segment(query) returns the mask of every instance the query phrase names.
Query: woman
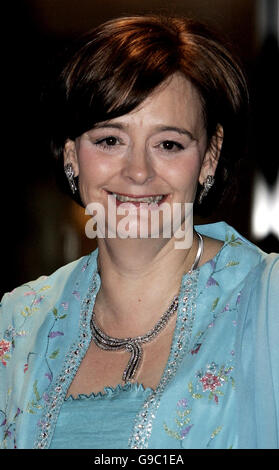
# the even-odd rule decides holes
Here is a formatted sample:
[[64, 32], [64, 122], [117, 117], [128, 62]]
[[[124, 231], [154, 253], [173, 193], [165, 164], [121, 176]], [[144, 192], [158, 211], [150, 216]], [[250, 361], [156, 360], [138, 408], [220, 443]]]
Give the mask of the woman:
[[[207, 28], [182, 18], [163, 18], [155, 15], [114, 19], [100, 26], [84, 37], [64, 68], [55, 101], [57, 122], [52, 141], [53, 152], [63, 166], [74, 197], [85, 207], [103, 207], [103, 219], [97, 221], [104, 229], [98, 234], [98, 249], [50, 275], [24, 285], [5, 295], [2, 301], [1, 340], [2, 375], [1, 413], [2, 447], [7, 448], [274, 448], [278, 447], [278, 376], [277, 305], [279, 256], [265, 254], [225, 223], [192, 227], [191, 211], [194, 202], [219, 199], [218, 185], [228, 185], [236, 158], [241, 150], [247, 106], [246, 84], [241, 70], [230, 54]], [[176, 246], [178, 228], [185, 235], [183, 248]], [[176, 215], [175, 207], [191, 209]], [[130, 233], [128, 237], [125, 218], [128, 212]], [[163, 229], [170, 227], [172, 232], [166, 237]], [[164, 220], [163, 207], [169, 208]], [[115, 236], [111, 235], [113, 226], [117, 228]]]

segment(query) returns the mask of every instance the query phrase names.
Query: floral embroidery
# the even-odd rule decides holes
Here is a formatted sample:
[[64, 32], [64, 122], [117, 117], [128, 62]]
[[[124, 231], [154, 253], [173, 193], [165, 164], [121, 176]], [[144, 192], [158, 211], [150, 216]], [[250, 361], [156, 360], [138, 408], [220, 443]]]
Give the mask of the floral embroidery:
[[204, 377], [200, 380], [202, 382], [203, 386], [203, 390], [207, 390], [209, 389], [213, 392], [216, 388], [217, 387], [221, 386], [221, 383], [218, 377], [219, 376], [214, 375], [210, 373], [206, 373]]
[[164, 430], [169, 436], [178, 440], [183, 440], [188, 434], [193, 426], [190, 422], [191, 420], [190, 416], [191, 410], [188, 406], [188, 401], [185, 397], [177, 402], [175, 423], [178, 430], [175, 431], [171, 430], [164, 422]]
[[214, 311], [215, 310], [217, 306], [219, 301], [219, 297], [217, 297], [214, 301], [211, 308], [211, 311]]
[[36, 408], [37, 410], [42, 408], [42, 405], [40, 404], [41, 398], [40, 394], [39, 394], [37, 386], [38, 382], [38, 380], [36, 380], [33, 385], [33, 389], [34, 397], [31, 402], [28, 402], [27, 407], [27, 412], [32, 414], [36, 414]]
[[[57, 308], [53, 307], [52, 312], [54, 320], [48, 334], [48, 340], [45, 358], [47, 365], [49, 371], [44, 374], [48, 379], [51, 384], [53, 378], [53, 374], [51, 369], [49, 360], [55, 360], [59, 355], [60, 349], [58, 348], [51, 351], [51, 347], [52, 343], [51, 340], [59, 336], [64, 336], [64, 332], [57, 330], [53, 330], [55, 325], [56, 325], [57, 321], [65, 319], [67, 316], [67, 314], [59, 315]], [[28, 403], [27, 408], [28, 413], [34, 414], [43, 407], [43, 402], [48, 402], [48, 396], [47, 392], [41, 395], [38, 390], [38, 381], [36, 380], [33, 385], [33, 392], [34, 396], [32, 400]], [[26, 363], [24, 365], [24, 374], [28, 369], [30, 356], [35, 353], [29, 353]]]
[[50, 285], [46, 285], [42, 287], [38, 292], [39, 293], [46, 290], [50, 289], [52, 287]]
[[203, 343], [196, 343], [194, 347], [191, 351], [192, 356], [193, 355], [198, 353], [202, 344]]
[[0, 359], [3, 365], [6, 366], [7, 364], [7, 362], [6, 361], [10, 359], [9, 353], [11, 348], [11, 342], [7, 341], [4, 339], [3, 338], [0, 342]]
[[33, 291], [28, 291], [24, 293], [24, 296], [36, 295], [36, 291], [32, 290]]
[[50, 338], [55, 338], [57, 336], [63, 336], [64, 334], [63, 332], [57, 331], [53, 331], [55, 332], [51, 332], [48, 336]]
[[8, 448], [8, 440], [12, 441], [13, 445], [13, 448], [17, 448], [16, 442], [15, 427], [15, 423], [18, 417], [22, 412], [21, 408], [17, 408], [16, 412], [11, 422], [9, 423], [7, 419], [6, 413], [1, 410], [0, 411], [4, 416], [4, 418], [2, 422], [0, 422], [0, 427], [4, 426], [3, 427], [4, 430], [3, 435], [3, 448]]
[[5, 330], [3, 338], [0, 342], [0, 359], [3, 365], [6, 366], [8, 362], [5, 362], [11, 358], [12, 349], [14, 349], [15, 345], [15, 338], [18, 337], [25, 336], [26, 334], [25, 330], [16, 331], [14, 327], [10, 326]]
[[209, 287], [215, 285], [219, 286], [219, 283], [211, 276], [210, 276], [206, 284], [206, 287]]
[[[171, 429], [165, 422], [163, 426], [166, 433], [171, 437], [178, 440], [182, 440], [186, 438], [194, 425], [191, 421], [191, 414], [192, 410], [189, 406], [189, 403], [193, 403], [192, 400], [200, 400], [208, 396], [208, 401], [213, 399], [215, 404], [218, 405], [220, 397], [224, 395], [224, 393], [221, 389], [225, 383], [231, 382], [233, 389], [234, 387], [234, 378], [230, 375], [234, 367], [230, 365], [223, 365], [220, 367], [213, 362], [206, 366], [206, 370], [200, 370], [196, 373], [195, 380], [188, 383], [188, 396], [180, 399], [176, 405], [176, 415], [174, 419], [176, 427], [176, 429]], [[218, 426], [211, 434], [208, 444], [209, 445], [214, 437], [221, 431], [222, 426]]]
[[[193, 355], [198, 353], [203, 343], [203, 339], [206, 334], [208, 329], [214, 327], [215, 323], [215, 321], [220, 313], [230, 312], [236, 310], [237, 306], [237, 304], [239, 301], [239, 294], [236, 301], [236, 307], [232, 306], [232, 307], [227, 303], [221, 311], [217, 308], [219, 304], [220, 298], [221, 297], [217, 297], [213, 300], [210, 311], [213, 313], [213, 317], [212, 321], [208, 324], [207, 329], [202, 332], [198, 332], [196, 336], [196, 342], [195, 342], [193, 347], [191, 350], [191, 354]], [[234, 321], [233, 319], [233, 324], [235, 325]]]
[[229, 233], [227, 233], [225, 237], [225, 242], [226, 242], [231, 246], [233, 247], [238, 246], [243, 244], [241, 240], [238, 238], [236, 238], [234, 233], [232, 233], [230, 239], [229, 237]]
[[[219, 286], [219, 284], [217, 280], [216, 280], [214, 276], [215, 274], [220, 272], [224, 269], [231, 267], [233, 267], [239, 265], [239, 261], [233, 261], [235, 260], [230, 261], [224, 266], [218, 269], [216, 269], [217, 261], [213, 259], [213, 260], [209, 261], [212, 268], [212, 272], [209, 277], [206, 283], [206, 288], [208, 288], [214, 286]], [[239, 239], [236, 238], [234, 234], [232, 234], [230, 240], [226, 234], [226, 238], [225, 240], [227, 244], [233, 247], [234, 247], [238, 246], [243, 244], [242, 243]]]
[[55, 320], [62, 319], [66, 318], [67, 316], [67, 314], [64, 314], [59, 316], [58, 313], [58, 311], [55, 307], [52, 311], [53, 314], [55, 318]]
[[219, 427], [215, 428], [213, 432], [211, 433], [210, 438], [207, 444], [207, 447], [209, 447], [213, 439], [220, 433], [223, 428], [223, 426], [217, 426]]
[[34, 295], [35, 297], [32, 302], [31, 306], [26, 307], [20, 312], [23, 317], [27, 318], [31, 316], [40, 309], [39, 308], [35, 306], [39, 304], [44, 300], [45, 296], [44, 295], [37, 295], [51, 288], [51, 286], [47, 285], [46, 285], [37, 291], [33, 290], [27, 291], [22, 295], [27, 296], [29, 296]]
[[80, 300], [80, 295], [79, 291], [75, 290], [71, 293], [75, 296], [75, 298], [78, 300]]
[[[164, 431], [172, 438], [180, 440], [185, 439], [191, 432], [192, 427], [196, 425], [191, 418], [194, 403], [198, 400], [206, 401], [217, 407], [225, 393], [229, 392], [228, 385], [234, 390], [235, 384], [232, 374], [233, 368], [232, 362], [235, 350], [231, 349], [229, 362], [220, 366], [214, 362], [212, 362], [196, 372], [193, 379], [188, 382], [186, 395], [177, 402], [174, 420], [175, 428], [164, 422]], [[211, 328], [215, 327], [216, 321], [221, 315], [236, 311], [241, 297], [241, 292], [238, 292], [234, 300], [222, 302], [222, 298], [219, 294], [219, 279], [216, 274], [220, 275], [223, 270], [230, 269], [240, 264], [236, 258], [222, 264], [218, 262], [219, 256], [218, 256], [209, 262], [211, 268], [211, 272], [202, 288], [199, 292], [198, 297], [205, 294], [205, 288], [217, 289], [214, 297], [214, 289], [211, 302], [208, 309], [211, 315], [206, 328], [202, 331], [197, 332], [192, 346], [190, 352], [192, 356], [199, 354], [208, 333]], [[234, 247], [241, 245], [243, 243], [233, 235], [226, 238], [226, 243]], [[207, 446], [209, 446], [214, 438], [221, 432], [223, 426], [219, 424], [210, 434]], [[231, 319], [234, 325], [235, 320]]]
[[228, 312], [230, 307], [229, 304], [226, 304], [224, 308], [221, 312], [222, 313], [226, 312], [227, 310]]
[[24, 310], [21, 311], [21, 315], [26, 318], [32, 316], [34, 312], [38, 311], [39, 309], [36, 307], [28, 308], [30, 307], [25, 307]]
[[56, 359], [56, 358], [58, 355], [60, 350], [58, 349], [57, 349], [51, 353], [48, 357], [51, 359]]
[[224, 395], [224, 392], [220, 388], [226, 383], [230, 380], [233, 388], [234, 388], [235, 383], [233, 378], [230, 374], [233, 369], [233, 366], [227, 366], [223, 365], [219, 368], [220, 367], [213, 362], [207, 366], [206, 371], [201, 370], [196, 373], [197, 377], [199, 380], [196, 386], [196, 390], [200, 389], [200, 383], [202, 388], [202, 392], [209, 392], [208, 397], [209, 400], [215, 399], [214, 400], [217, 405], [219, 401], [219, 397]]
[[40, 296], [39, 298], [34, 300], [34, 303], [35, 305], [40, 303], [44, 298], [44, 296]]
[[239, 304], [240, 303], [241, 295], [242, 297], [242, 292], [241, 290], [238, 294], [236, 302], [236, 304]]

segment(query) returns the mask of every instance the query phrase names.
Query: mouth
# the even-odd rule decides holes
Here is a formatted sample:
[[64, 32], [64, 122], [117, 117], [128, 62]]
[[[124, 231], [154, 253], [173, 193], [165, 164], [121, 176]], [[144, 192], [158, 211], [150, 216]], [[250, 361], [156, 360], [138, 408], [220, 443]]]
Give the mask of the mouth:
[[139, 195], [122, 194], [106, 191], [116, 199], [116, 203], [131, 203], [137, 206], [141, 203], [154, 204], [158, 204], [158, 205], [165, 201], [169, 194], [145, 195], [137, 196]]

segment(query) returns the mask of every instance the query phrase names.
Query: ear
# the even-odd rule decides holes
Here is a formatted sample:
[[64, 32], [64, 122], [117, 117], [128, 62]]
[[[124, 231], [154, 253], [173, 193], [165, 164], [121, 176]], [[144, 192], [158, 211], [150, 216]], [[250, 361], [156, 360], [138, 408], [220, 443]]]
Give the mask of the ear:
[[216, 131], [211, 140], [205, 155], [201, 168], [199, 178], [199, 182], [202, 186], [208, 175], [214, 176], [218, 163], [222, 147], [224, 134], [223, 127], [218, 124], [216, 130]]
[[64, 167], [67, 163], [71, 163], [74, 171], [74, 177], [78, 176], [79, 172], [79, 167], [75, 142], [72, 140], [68, 139], [65, 144], [64, 149]]

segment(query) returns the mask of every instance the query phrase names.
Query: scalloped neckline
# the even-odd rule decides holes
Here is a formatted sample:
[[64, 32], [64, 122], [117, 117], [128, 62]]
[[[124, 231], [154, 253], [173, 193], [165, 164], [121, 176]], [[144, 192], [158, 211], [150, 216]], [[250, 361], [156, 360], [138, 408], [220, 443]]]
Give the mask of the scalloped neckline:
[[150, 387], [144, 387], [143, 384], [136, 382], [128, 382], [126, 385], [119, 384], [115, 387], [109, 386], [103, 388], [103, 390], [96, 393], [92, 392], [89, 394], [81, 393], [76, 396], [70, 395], [64, 399], [65, 402], [95, 399], [108, 398], [123, 392], [131, 391], [140, 392], [143, 394], [154, 393], [154, 389]]

